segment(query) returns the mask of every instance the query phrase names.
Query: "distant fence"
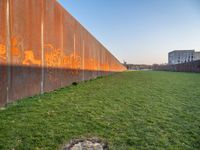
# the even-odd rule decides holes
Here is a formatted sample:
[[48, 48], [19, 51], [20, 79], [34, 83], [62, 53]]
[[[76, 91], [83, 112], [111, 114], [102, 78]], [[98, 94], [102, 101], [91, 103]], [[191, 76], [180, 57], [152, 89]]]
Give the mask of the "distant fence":
[[124, 64], [125, 67], [129, 70], [152, 70], [152, 65], [136, 64]]
[[200, 73], [200, 60], [196, 61], [180, 64], [172, 65], [153, 65], [153, 70], [164, 71], [168, 71], [183, 72], [193, 72]]
[[77, 21], [55, 0], [0, 0], [0, 106], [4, 105], [7, 103], [26, 97], [46, 92], [69, 85], [72, 83], [90, 79], [99, 76], [107, 75], [114, 72], [118, 72], [126, 70], [126, 68], [99, 42]]

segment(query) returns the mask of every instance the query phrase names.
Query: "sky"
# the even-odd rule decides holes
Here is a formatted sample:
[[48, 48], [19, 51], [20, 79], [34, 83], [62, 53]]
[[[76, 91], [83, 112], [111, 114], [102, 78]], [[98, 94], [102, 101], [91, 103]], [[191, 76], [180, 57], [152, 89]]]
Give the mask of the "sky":
[[126, 61], [127, 63], [140, 64], [156, 64], [167, 63], [168, 52], [181, 49], [195, 49], [196, 51], [200, 51], [200, 0], [58, 0], [59, 3], [69, 12], [95, 37], [120, 61]]

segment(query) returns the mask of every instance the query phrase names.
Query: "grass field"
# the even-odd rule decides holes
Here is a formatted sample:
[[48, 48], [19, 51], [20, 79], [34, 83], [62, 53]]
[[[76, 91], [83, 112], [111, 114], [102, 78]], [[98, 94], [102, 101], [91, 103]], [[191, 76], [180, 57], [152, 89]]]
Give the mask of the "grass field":
[[31, 149], [40, 150], [59, 149], [63, 143], [67, 143], [71, 138], [98, 137], [108, 141], [111, 150], [157, 149], [192, 149], [190, 150], [200, 149], [200, 74], [186, 73], [158, 72], [147, 71], [145, 72], [128, 72], [120, 73], [79, 84], [62, 89], [43, 95], [25, 99], [21, 101], [12, 104], [0, 110], [0, 149], [5, 150], [27, 150]]

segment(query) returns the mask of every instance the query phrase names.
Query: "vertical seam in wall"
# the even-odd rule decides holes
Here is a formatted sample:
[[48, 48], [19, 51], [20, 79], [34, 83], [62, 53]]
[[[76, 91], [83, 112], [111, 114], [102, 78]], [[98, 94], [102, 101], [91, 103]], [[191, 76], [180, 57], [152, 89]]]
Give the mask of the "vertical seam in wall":
[[85, 74], [84, 75], [85, 69], [84, 71], [85, 67], [84, 59], [85, 51], [85, 41], [83, 39], [83, 53], [82, 60], [82, 64], [83, 68], [82, 66], [83, 75], [82, 79], [84, 82], [84, 80], [85, 76], [84, 78]]
[[6, 31], [7, 35], [6, 36], [6, 46], [7, 44], [6, 48], [7, 47], [6, 51], [7, 67], [7, 87], [6, 91], [7, 89], [7, 94], [6, 103], [9, 103], [10, 86], [11, 78], [11, 61], [10, 50], [11, 46], [10, 39], [11, 38], [10, 31], [11, 30], [10, 27], [11, 29], [10, 22], [10, 2], [11, 1], [7, 0], [6, 7], [6, 28], [7, 26]]
[[75, 48], [76, 44], [76, 35], [74, 33], [74, 51], [72, 52], [74, 52], [73, 56], [74, 54], [74, 60], [75, 58], [75, 52], [76, 46]]
[[[75, 62], [75, 58], [76, 52], [75, 54], [76, 44], [76, 36], [74, 32], [74, 38], [73, 42], [74, 40], [73, 44], [74, 42], [73, 49], [74, 47], [73, 54], [73, 58]], [[73, 69], [72, 67], [72, 71], [76, 71], [77, 68], [74, 67]]]
[[64, 41], [63, 36], [64, 38], [63, 33], [63, 25], [64, 27], [63, 22], [63, 11], [60, 13], [62, 13], [61, 16], [61, 37], [62, 35], [61, 40], [62, 51], [64, 54], [64, 44], [63, 39]]
[[97, 72], [98, 76], [100, 76], [100, 51], [98, 46], [98, 74]]
[[41, 56], [42, 60], [41, 73], [42, 77], [41, 82], [41, 94], [45, 93], [44, 92], [44, 1], [42, 1], [42, 10], [41, 25]]
[[[64, 50], [64, 44], [63, 39], [64, 41], [63, 36], [64, 38], [63, 33], [63, 25], [64, 27], [63, 22], [63, 10], [61, 13], [61, 47], [62, 55], [65, 55]], [[62, 88], [64, 84], [63, 84], [62, 80], [60, 80], [61, 83], [60, 84]], [[63, 67], [63, 66], [62, 65], [62, 67]]]

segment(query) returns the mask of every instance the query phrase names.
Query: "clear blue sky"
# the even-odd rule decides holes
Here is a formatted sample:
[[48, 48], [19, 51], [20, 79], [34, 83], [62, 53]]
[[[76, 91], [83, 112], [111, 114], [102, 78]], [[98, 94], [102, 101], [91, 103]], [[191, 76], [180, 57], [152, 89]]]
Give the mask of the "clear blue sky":
[[163, 63], [167, 62], [167, 55], [169, 51], [176, 49], [193, 49], [200, 50], [200, 0], [58, 0], [82, 25], [100, 41], [103, 45], [109, 49], [109, 51], [121, 61], [125, 60], [129, 63], [143, 63], [148, 64], [159, 63]]

